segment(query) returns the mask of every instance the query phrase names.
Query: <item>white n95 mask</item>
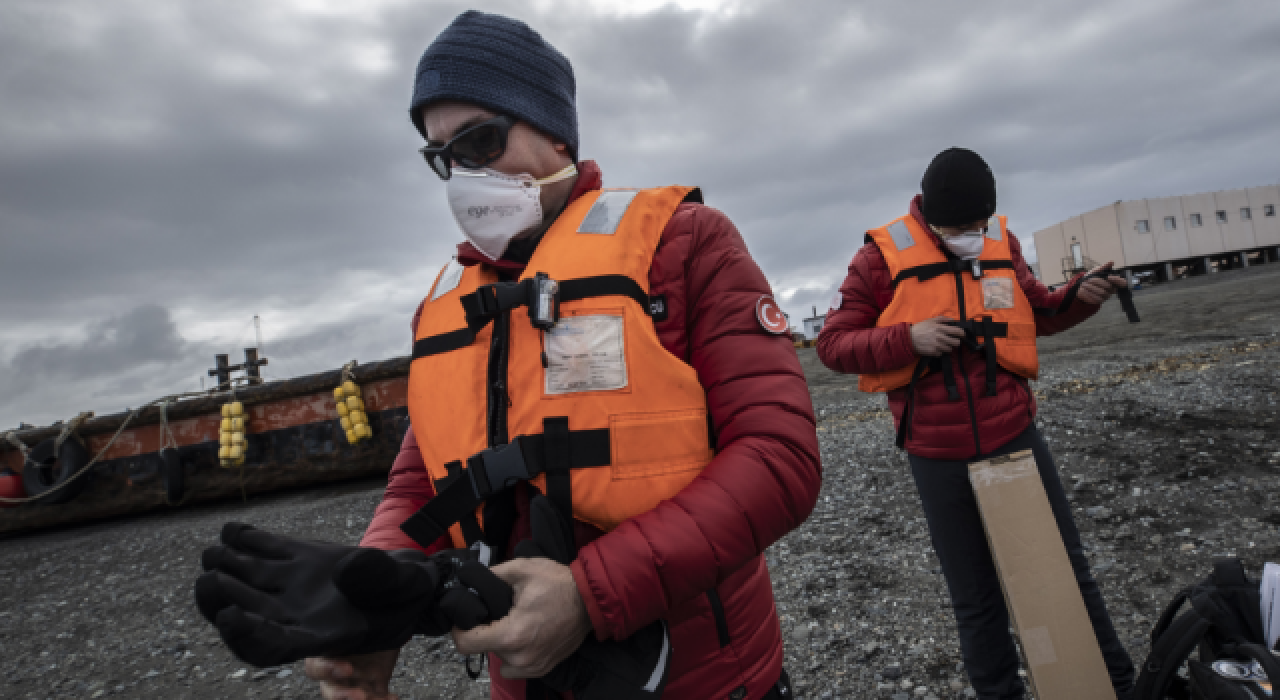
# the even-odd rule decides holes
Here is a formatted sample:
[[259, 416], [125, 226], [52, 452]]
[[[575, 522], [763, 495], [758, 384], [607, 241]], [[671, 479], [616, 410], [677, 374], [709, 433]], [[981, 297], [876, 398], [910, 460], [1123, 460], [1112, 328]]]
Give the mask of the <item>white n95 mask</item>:
[[948, 237], [940, 237], [944, 245], [956, 256], [965, 260], [971, 260], [981, 255], [984, 245], [985, 235], [981, 232], [974, 232]]
[[576, 167], [571, 164], [555, 174], [539, 180], [528, 174], [508, 175], [488, 168], [476, 169], [453, 168], [452, 176], [446, 183], [446, 192], [451, 210], [464, 236], [482, 254], [495, 261], [501, 258], [511, 241], [541, 224], [543, 216], [540, 200], [540, 187], [577, 175]]

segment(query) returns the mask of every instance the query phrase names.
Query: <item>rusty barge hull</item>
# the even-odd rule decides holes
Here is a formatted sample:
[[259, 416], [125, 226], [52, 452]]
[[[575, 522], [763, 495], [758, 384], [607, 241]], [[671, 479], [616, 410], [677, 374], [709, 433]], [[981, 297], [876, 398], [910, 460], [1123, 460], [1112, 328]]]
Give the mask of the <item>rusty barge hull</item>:
[[[0, 509], [0, 533], [11, 533], [210, 502], [312, 484], [388, 473], [409, 424], [406, 402], [409, 357], [356, 366], [353, 379], [361, 386], [373, 437], [351, 446], [339, 422], [332, 391], [343, 380], [339, 370], [236, 390], [236, 399], [244, 404], [248, 417], [245, 462], [241, 467], [221, 468], [218, 457], [221, 408], [229, 396], [203, 397], [176, 402], [168, 407], [166, 420], [176, 442], [185, 482], [181, 499], [171, 503], [163, 478], [161, 414], [155, 406], [141, 411], [125, 428], [100, 460], [83, 477], [82, 490], [73, 498], [61, 504], [31, 503]], [[87, 420], [77, 434], [93, 456], [103, 449], [130, 414], [126, 412]], [[16, 436], [30, 447], [60, 434], [58, 425], [19, 431]], [[0, 465], [20, 474], [26, 467], [19, 451], [0, 442]]]

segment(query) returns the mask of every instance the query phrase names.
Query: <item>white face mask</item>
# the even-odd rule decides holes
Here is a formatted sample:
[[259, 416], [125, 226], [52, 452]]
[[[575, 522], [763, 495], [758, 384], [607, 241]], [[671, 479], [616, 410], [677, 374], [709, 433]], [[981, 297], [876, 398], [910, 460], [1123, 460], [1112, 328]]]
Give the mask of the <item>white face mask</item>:
[[454, 217], [467, 240], [485, 256], [495, 261], [501, 258], [511, 241], [542, 224], [543, 214], [540, 201], [540, 186], [570, 178], [577, 174], [576, 167], [572, 164], [551, 176], [538, 180], [528, 174], [508, 175], [488, 168], [477, 170], [454, 168], [451, 177], [446, 183], [446, 193]]
[[976, 258], [981, 255], [985, 239], [985, 235], [979, 231], [948, 237], [940, 237], [943, 243], [953, 254], [962, 259], [969, 260]]

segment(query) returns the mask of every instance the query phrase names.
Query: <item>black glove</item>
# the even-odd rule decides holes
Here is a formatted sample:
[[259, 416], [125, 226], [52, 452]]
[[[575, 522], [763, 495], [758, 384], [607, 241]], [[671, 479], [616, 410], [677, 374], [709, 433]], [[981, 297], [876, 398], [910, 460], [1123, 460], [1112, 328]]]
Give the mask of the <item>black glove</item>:
[[[342, 656], [399, 648], [415, 634], [438, 636], [449, 632], [450, 622], [435, 606], [437, 593], [453, 572], [450, 559], [429, 559], [418, 550], [385, 551], [273, 535], [244, 524], [227, 523], [220, 534], [223, 545], [207, 548], [201, 558], [205, 572], [196, 580], [195, 595], [200, 613], [218, 628], [222, 639], [239, 659], [259, 667], [274, 666], [317, 655]], [[472, 618], [481, 618], [486, 611], [472, 612]]]
[[446, 624], [465, 630], [505, 617], [513, 604], [513, 590], [510, 585], [498, 578], [480, 559], [476, 549], [455, 549], [441, 552], [432, 556], [432, 560], [446, 562], [450, 574], [441, 587], [437, 601], [437, 611]]
[[[575, 700], [650, 700], [662, 697], [669, 673], [670, 661], [670, 645], [667, 627], [664, 621], [659, 620], [638, 631], [625, 640], [601, 642], [590, 634], [576, 652], [537, 681], [558, 692], [569, 692]], [[530, 502], [530, 523], [533, 539], [519, 542], [514, 550], [517, 557], [546, 557], [568, 566], [575, 556], [571, 523], [547, 497], [538, 494]]]

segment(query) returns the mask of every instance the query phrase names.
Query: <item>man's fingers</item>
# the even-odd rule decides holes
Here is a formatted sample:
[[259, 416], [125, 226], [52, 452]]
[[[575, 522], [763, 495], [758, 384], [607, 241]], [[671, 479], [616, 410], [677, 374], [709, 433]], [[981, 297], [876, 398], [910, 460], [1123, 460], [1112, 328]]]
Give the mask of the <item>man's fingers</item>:
[[1128, 283], [1127, 279], [1123, 277], [1115, 275], [1112, 275], [1107, 278], [1110, 283], [1115, 287], [1127, 287]]
[[1096, 297], [1104, 296], [1111, 291], [1111, 283], [1097, 278], [1089, 280], [1082, 288], [1082, 292], [1086, 290]]
[[385, 693], [364, 687], [344, 686], [321, 682], [321, 697], [325, 700], [398, 700], [398, 696], [393, 693]]
[[505, 660], [499, 669], [499, 674], [502, 678], [510, 680], [518, 680], [542, 677], [546, 673], [537, 673], [535, 669], [521, 667]]
[[966, 332], [963, 328], [949, 325], [941, 325], [937, 328], [945, 335], [957, 339], [961, 339], [965, 336]]
[[1086, 303], [1097, 305], [1105, 301], [1111, 292], [1111, 288], [1109, 284], [1098, 279], [1090, 279], [1080, 287], [1078, 294], [1078, 298]]
[[308, 657], [305, 662], [305, 673], [309, 679], [320, 681], [344, 681], [353, 675], [353, 666], [349, 662], [321, 657]]
[[464, 655], [490, 652], [503, 653], [512, 644], [509, 618], [504, 618], [485, 625], [480, 625], [468, 630], [454, 629], [452, 634], [457, 651]]

